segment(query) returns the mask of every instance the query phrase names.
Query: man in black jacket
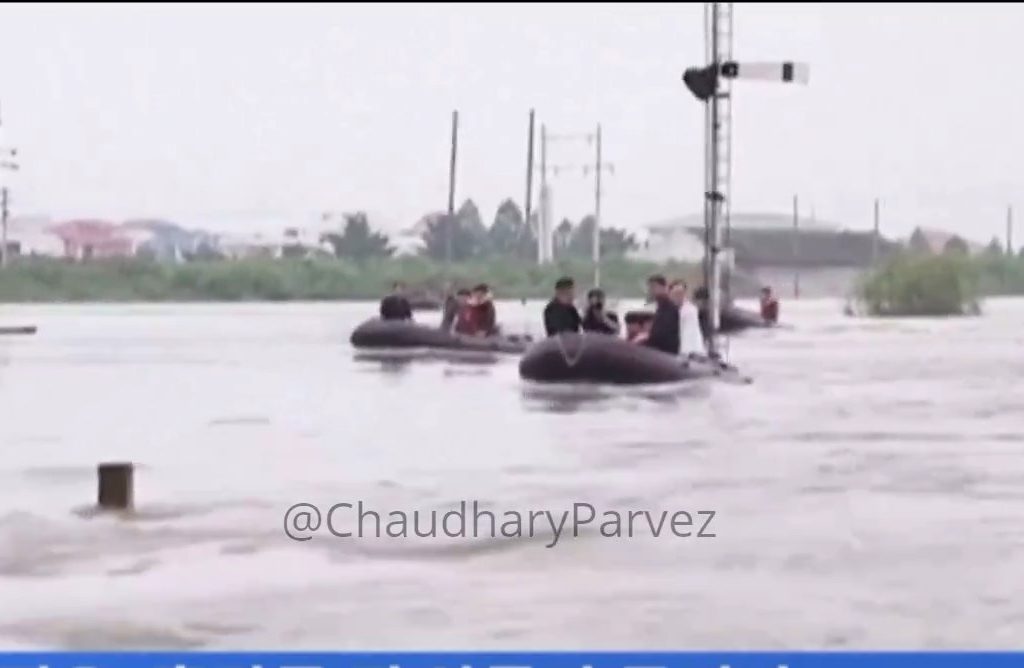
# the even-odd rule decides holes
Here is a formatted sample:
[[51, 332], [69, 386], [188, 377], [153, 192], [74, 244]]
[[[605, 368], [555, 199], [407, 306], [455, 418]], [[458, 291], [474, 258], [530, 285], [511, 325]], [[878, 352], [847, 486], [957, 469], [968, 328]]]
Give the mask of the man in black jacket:
[[614, 335], [618, 335], [620, 327], [617, 315], [613, 312], [606, 311], [604, 307], [605, 295], [602, 290], [595, 288], [587, 292], [588, 304], [582, 320], [582, 331]]
[[392, 293], [383, 298], [380, 303], [379, 311], [381, 320], [412, 320], [412, 311], [410, 303], [404, 294], [405, 284], [399, 281], [394, 283]]
[[679, 307], [669, 298], [667, 281], [663, 275], [653, 275], [648, 280], [648, 289], [650, 298], [656, 303], [655, 314], [646, 338], [642, 341], [644, 345], [675, 356], [679, 354], [681, 341]]
[[546, 336], [550, 337], [567, 332], [579, 333], [581, 326], [581, 318], [574, 304], [574, 280], [569, 277], [564, 277], [555, 282], [555, 295], [545, 308], [543, 313]]

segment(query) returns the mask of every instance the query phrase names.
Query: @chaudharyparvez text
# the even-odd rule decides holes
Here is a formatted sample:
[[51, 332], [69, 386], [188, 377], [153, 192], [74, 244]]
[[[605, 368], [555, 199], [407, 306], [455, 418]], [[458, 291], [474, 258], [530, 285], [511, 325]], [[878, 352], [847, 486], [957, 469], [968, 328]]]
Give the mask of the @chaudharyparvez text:
[[490, 510], [477, 501], [459, 503], [458, 507], [446, 510], [385, 510], [358, 501], [335, 503], [324, 511], [317, 505], [303, 502], [292, 505], [284, 514], [284, 533], [294, 541], [308, 541], [316, 535], [326, 533], [337, 538], [523, 538], [549, 537], [548, 548], [555, 547], [564, 536], [580, 537], [582, 529], [596, 529], [597, 534], [606, 538], [661, 537], [684, 538], [714, 538], [715, 510], [600, 510], [590, 503], [577, 502], [568, 510]]

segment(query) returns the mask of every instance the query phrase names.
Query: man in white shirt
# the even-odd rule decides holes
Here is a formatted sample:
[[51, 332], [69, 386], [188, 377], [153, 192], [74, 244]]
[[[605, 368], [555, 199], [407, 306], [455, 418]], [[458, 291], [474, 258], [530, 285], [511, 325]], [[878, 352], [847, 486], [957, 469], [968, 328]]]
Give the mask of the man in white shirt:
[[673, 282], [670, 288], [670, 298], [679, 306], [680, 316], [680, 353], [684, 358], [693, 355], [706, 356], [707, 352], [705, 348], [703, 337], [700, 329], [698, 312], [696, 306], [688, 299], [687, 286], [684, 281], [678, 280]]

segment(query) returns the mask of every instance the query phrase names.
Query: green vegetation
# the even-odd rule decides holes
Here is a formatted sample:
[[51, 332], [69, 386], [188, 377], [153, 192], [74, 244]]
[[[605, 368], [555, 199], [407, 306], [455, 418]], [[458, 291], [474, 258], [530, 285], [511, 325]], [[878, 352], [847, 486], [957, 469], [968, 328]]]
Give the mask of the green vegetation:
[[[499, 206], [490, 227], [485, 225], [477, 205], [468, 198], [453, 216], [442, 213], [429, 214], [422, 219], [423, 256], [438, 261], [468, 262], [493, 257], [529, 261], [536, 257], [536, 219], [528, 225], [519, 206], [511, 199], [504, 200]], [[373, 231], [364, 212], [345, 214], [343, 228], [338, 233], [326, 235], [324, 239], [331, 244], [337, 257], [364, 259], [390, 257], [393, 251], [386, 235]], [[593, 216], [586, 216], [577, 225], [566, 219], [554, 230], [554, 245], [555, 258], [565, 260], [592, 258]], [[601, 234], [601, 258], [620, 258], [638, 247], [635, 238], [624, 230], [602, 225]]]
[[[501, 203], [489, 228], [485, 226], [475, 203], [466, 199], [455, 215], [433, 214], [424, 217], [420, 225], [423, 248], [418, 257], [395, 257], [390, 237], [374, 230], [364, 212], [346, 213], [340, 230], [322, 235], [323, 249], [292, 244], [282, 247], [283, 259], [226, 260], [215, 251], [187, 254], [188, 263], [171, 265], [140, 258], [79, 263], [27, 258], [19, 259], [0, 274], [0, 302], [245, 301], [351, 300], [378, 299], [395, 280], [403, 280], [416, 291], [438, 296], [449, 281], [466, 287], [486, 281], [500, 298], [535, 298], [548, 296], [557, 277], [571, 274], [581, 286], [588, 286], [593, 270], [590, 260], [594, 220], [587, 216], [576, 226], [566, 219], [555, 233], [555, 264], [537, 267], [535, 226], [527, 223], [518, 205], [510, 199]], [[612, 296], [640, 296], [647, 276], [656, 271], [698, 282], [698, 268], [679, 265], [660, 266], [627, 260], [624, 254], [637, 247], [634, 238], [622, 229], [602, 228], [602, 287]]]
[[[22, 259], [0, 272], [0, 302], [256, 301], [343, 300], [377, 299], [388, 290], [393, 280], [403, 280], [411, 286], [432, 290], [440, 289], [449, 279], [464, 286], [486, 281], [500, 299], [548, 297], [555, 279], [566, 274], [574, 276], [580, 286], [588, 286], [592, 275], [592, 265], [587, 261], [563, 260], [544, 267], [523, 260], [493, 258], [452, 263], [449, 267], [425, 257], [403, 258], [377, 258], [360, 262], [339, 258], [314, 258], [262, 259], [231, 261], [209, 260], [170, 265], [140, 259], [82, 263]], [[611, 296], [630, 297], [642, 295], [645, 278], [654, 271], [698, 281], [698, 268], [680, 265], [662, 266], [613, 258], [602, 263], [602, 286]]]
[[860, 288], [859, 294], [867, 309], [868, 314], [876, 316], [938, 316], [961, 315], [978, 312], [980, 295], [976, 266], [966, 258], [958, 255], [930, 255], [900, 254], [867, 276]]
[[979, 313], [983, 296], [1024, 296], [1024, 250], [1017, 256], [1007, 253], [998, 239], [993, 239], [983, 252], [970, 256], [967, 244], [957, 236], [946, 241], [941, 254], [932, 254], [912, 237], [907, 250], [892, 257], [887, 262], [865, 276], [859, 286], [857, 295], [870, 316], [934, 316], [975, 315]]

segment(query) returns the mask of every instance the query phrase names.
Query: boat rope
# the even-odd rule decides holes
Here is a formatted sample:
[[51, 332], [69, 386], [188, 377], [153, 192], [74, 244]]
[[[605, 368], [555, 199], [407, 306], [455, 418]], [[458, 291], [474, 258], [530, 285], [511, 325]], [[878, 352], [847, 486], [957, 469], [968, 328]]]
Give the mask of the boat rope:
[[579, 337], [580, 343], [576, 355], [572, 356], [566, 349], [561, 334], [555, 337], [560, 351], [564, 360], [569, 368], [573, 368], [580, 360], [586, 347], [586, 335], [584, 334]]

